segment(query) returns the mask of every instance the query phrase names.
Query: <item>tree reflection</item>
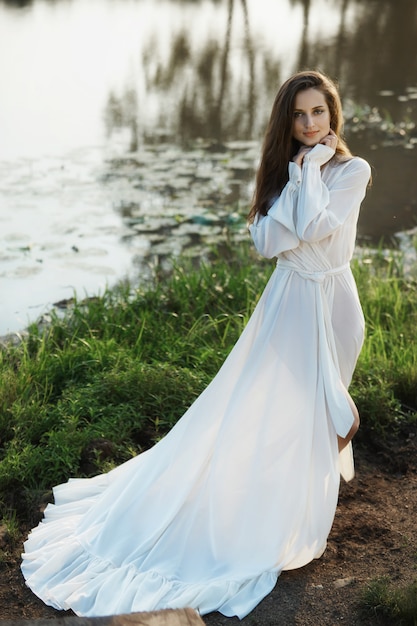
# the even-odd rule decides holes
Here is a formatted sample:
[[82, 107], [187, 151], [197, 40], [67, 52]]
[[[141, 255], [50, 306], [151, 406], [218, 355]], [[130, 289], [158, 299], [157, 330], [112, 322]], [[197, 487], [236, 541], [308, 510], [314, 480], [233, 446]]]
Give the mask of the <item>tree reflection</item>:
[[307, 68], [309, 67], [309, 50], [308, 41], [309, 21], [311, 6], [311, 0], [302, 0], [303, 8], [303, 26], [300, 46], [299, 55], [298, 69]]
[[[400, 0], [394, 3], [388, 0], [379, 0], [379, 2], [364, 5], [362, 17], [350, 39], [348, 52], [351, 56], [351, 62], [343, 64], [345, 84], [350, 84], [353, 97], [367, 102], [371, 98], [374, 103], [387, 109], [394, 118], [402, 118], [411, 105], [415, 112], [415, 101], [404, 106], [405, 100], [398, 100], [398, 96], [406, 96], [406, 89], [416, 85], [417, 79], [417, 19], [415, 3], [407, 0]], [[379, 93], [391, 90], [396, 96], [389, 102]]]
[[[246, 0], [241, 0], [244, 26], [244, 50], [248, 72], [247, 84], [241, 84], [239, 97], [234, 91], [230, 65], [232, 29], [235, 16], [236, 0], [228, 0], [227, 21], [223, 46], [213, 41], [209, 41], [199, 54], [196, 63], [195, 80], [186, 84], [181, 96], [178, 120], [177, 134], [185, 140], [199, 136], [208, 137], [220, 141], [231, 137], [235, 138], [243, 135], [250, 136], [253, 128], [255, 100], [254, 54], [250, 33], [248, 9]], [[178, 79], [178, 66], [172, 62], [170, 76], [173, 85]], [[246, 97], [240, 98], [240, 94], [244, 96], [246, 91]]]
[[[310, 13], [314, 10], [314, 4], [307, 0], [292, 0], [302, 2], [304, 9], [304, 25], [299, 58], [300, 66], [321, 67], [328, 73], [339, 80], [344, 94], [359, 102], [383, 107], [388, 110], [390, 115], [398, 119], [409, 111], [401, 102], [405, 102], [407, 89], [416, 85], [417, 67], [417, 16], [415, 1], [401, 0], [395, 3], [391, 0], [381, 0], [363, 3], [358, 0], [336, 0], [340, 13], [338, 36], [333, 40], [323, 37], [319, 40], [308, 41], [308, 25]], [[396, 97], [390, 102], [380, 94], [391, 90]], [[355, 14], [355, 21], [349, 27], [347, 17], [349, 8]]]
[[104, 121], [108, 138], [116, 131], [122, 131], [126, 129], [130, 131], [129, 150], [133, 152], [137, 150], [139, 142], [138, 137], [138, 109], [137, 94], [136, 90], [130, 88], [125, 90], [124, 94], [119, 99], [112, 91], [109, 95], [105, 110]]
[[[161, 60], [155, 63], [156, 51], [152, 42], [142, 55], [147, 97], [157, 96], [159, 113], [156, 122], [160, 133], [173, 134], [185, 141], [199, 137], [214, 139], [220, 142], [230, 138], [249, 137], [253, 134], [255, 115], [256, 90], [255, 85], [255, 55], [250, 32], [250, 22], [247, 0], [228, 0], [226, 29], [223, 42], [212, 39], [207, 39], [197, 52], [192, 52], [189, 35], [183, 31], [175, 36], [168, 61], [164, 64]], [[129, 118], [129, 126], [133, 129], [131, 113], [131, 102], [127, 102], [127, 93], [118, 98], [112, 93], [109, 97], [106, 109], [106, 126], [109, 134], [115, 129], [120, 128]], [[238, 79], [238, 91], [236, 91], [236, 79], [231, 68], [231, 56], [238, 53], [232, 49], [232, 33], [236, 19], [236, 7], [240, 4], [243, 23], [243, 41], [241, 57], [238, 62], [242, 72]], [[138, 137], [138, 123], [136, 122], [135, 136]], [[140, 96], [135, 99], [140, 102]]]
[[18, 8], [24, 8], [32, 4], [34, 0], [1, 0], [1, 2], [8, 6], [10, 6]]
[[[273, 52], [254, 42], [251, 33], [251, 16], [247, 0], [227, 0], [223, 38], [207, 36], [195, 49], [189, 32], [183, 31], [175, 34], [167, 59], [163, 60], [154, 40], [141, 52], [145, 84], [143, 89], [135, 86], [119, 97], [109, 96], [106, 119], [109, 132], [124, 123], [132, 130], [132, 146], [136, 145], [137, 137], [157, 129], [157, 133], [177, 137], [185, 141], [199, 137], [220, 140], [258, 138], [264, 126], [280, 79], [280, 59], [274, 59]], [[302, 29], [291, 38], [298, 47], [298, 55], [293, 71], [309, 67], [320, 68], [339, 81], [343, 97], [352, 99], [360, 106], [368, 105], [382, 107], [393, 119], [415, 114], [416, 99], [407, 95], [407, 88], [416, 85], [417, 67], [417, 23], [414, 3], [407, 0], [381, 0], [364, 3], [359, 0], [332, 0], [339, 13], [338, 27], [331, 37], [327, 34], [325, 21], [312, 33], [312, 17], [317, 6], [314, 0], [289, 0], [289, 4], [302, 6], [303, 14]], [[380, 93], [388, 90], [396, 95], [390, 99]], [[142, 118], [141, 109], [147, 114]], [[131, 90], [137, 92], [134, 99]]]

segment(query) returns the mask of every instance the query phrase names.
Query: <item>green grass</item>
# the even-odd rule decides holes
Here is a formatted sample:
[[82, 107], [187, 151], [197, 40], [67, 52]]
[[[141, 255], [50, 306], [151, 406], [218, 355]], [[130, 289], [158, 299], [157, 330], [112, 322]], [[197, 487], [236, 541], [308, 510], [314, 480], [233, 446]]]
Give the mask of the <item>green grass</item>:
[[365, 617], [370, 619], [372, 624], [391, 624], [397, 626], [417, 626], [417, 581], [407, 586], [398, 588], [392, 586], [388, 578], [384, 577], [372, 581], [363, 592], [361, 600], [362, 611]]
[[359, 407], [362, 418], [361, 436], [367, 438], [375, 434], [383, 436], [396, 431], [407, 422], [415, 422], [417, 406], [417, 345], [415, 339], [415, 329], [417, 325], [417, 282], [410, 276], [405, 274], [400, 256], [396, 255], [387, 256], [376, 255], [367, 262], [356, 262], [353, 267], [366, 321], [366, 339], [355, 372], [352, 387], [352, 394]]
[[[42, 332], [33, 324], [27, 340], [16, 346], [8, 345], [0, 354], [0, 514], [9, 515], [15, 509], [19, 515], [27, 514], [24, 502], [32, 502], [32, 493], [44, 491], [72, 476], [83, 476], [105, 471], [149, 447], [167, 432], [214, 376], [242, 331], [273, 268], [273, 263], [259, 260], [250, 245], [241, 246], [195, 270], [185, 261], [175, 269], [171, 277], [156, 277], [153, 285], [136, 289], [124, 285], [99, 297], [77, 302], [63, 319], [55, 315], [50, 326]], [[355, 262], [354, 269], [367, 322], [367, 336], [351, 389], [362, 417], [361, 438], [364, 446], [370, 437], [385, 437], [416, 419], [417, 353], [415, 338], [417, 307], [415, 283], [404, 275], [401, 263], [385, 260], [376, 255], [371, 263]]]

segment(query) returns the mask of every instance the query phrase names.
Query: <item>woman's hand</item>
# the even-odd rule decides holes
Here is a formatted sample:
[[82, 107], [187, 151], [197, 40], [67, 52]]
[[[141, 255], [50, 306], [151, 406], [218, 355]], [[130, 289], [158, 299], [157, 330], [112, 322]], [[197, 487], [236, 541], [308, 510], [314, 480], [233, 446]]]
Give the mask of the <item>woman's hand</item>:
[[307, 153], [311, 151], [312, 147], [308, 146], [302, 145], [299, 150], [297, 154], [294, 156], [292, 160], [300, 167], [302, 167], [302, 165], [304, 158]]
[[[334, 150], [336, 149], [338, 141], [337, 135], [330, 129], [328, 134], [319, 141], [319, 144], [325, 145], [329, 147]], [[297, 153], [292, 160], [301, 167], [303, 163], [304, 157], [316, 146], [310, 146], [302, 145]]]
[[324, 137], [319, 143], [326, 145], [331, 148], [335, 150], [337, 146], [338, 140], [338, 138], [336, 134], [330, 129], [329, 134]]

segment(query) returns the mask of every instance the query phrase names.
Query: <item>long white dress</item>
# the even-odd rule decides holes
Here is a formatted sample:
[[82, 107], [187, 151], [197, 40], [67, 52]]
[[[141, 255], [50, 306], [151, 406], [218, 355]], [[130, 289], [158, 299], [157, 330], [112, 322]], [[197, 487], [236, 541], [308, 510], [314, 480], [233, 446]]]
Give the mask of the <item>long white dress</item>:
[[[290, 180], [265, 217], [258, 218], [250, 228], [256, 248], [266, 257], [278, 257], [277, 266], [246, 328], [215, 378], [164, 439], [147, 451], [106, 474], [89, 479], [72, 479], [54, 489], [55, 503], [47, 506], [43, 520], [27, 539], [21, 567], [28, 585], [45, 603], [59, 609], [71, 609], [80, 616], [96, 616], [191, 606], [204, 614], [217, 610], [227, 616], [245, 616], [272, 590], [281, 571], [300, 567], [323, 554], [336, 509], [341, 468], [336, 435], [346, 436], [353, 419], [346, 393], [363, 340], [363, 316], [349, 264], [354, 246], [359, 208], [370, 176], [369, 164], [359, 158], [321, 168], [335, 152], [319, 144], [305, 158], [302, 169], [294, 163], [289, 164]], [[353, 472], [351, 448], [347, 449], [342, 469], [348, 480]]]

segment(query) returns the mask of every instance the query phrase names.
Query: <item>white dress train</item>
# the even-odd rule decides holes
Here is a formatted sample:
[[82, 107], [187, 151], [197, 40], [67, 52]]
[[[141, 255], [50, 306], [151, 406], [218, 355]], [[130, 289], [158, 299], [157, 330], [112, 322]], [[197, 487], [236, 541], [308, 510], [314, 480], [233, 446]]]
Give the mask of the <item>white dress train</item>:
[[347, 480], [353, 476], [352, 446], [339, 458], [337, 435], [346, 436], [353, 420], [346, 394], [363, 340], [363, 317], [349, 262], [353, 253], [359, 209], [369, 177], [369, 165], [357, 157], [335, 166], [326, 164], [334, 152], [319, 144], [305, 158], [302, 170], [294, 163], [289, 163], [290, 180], [265, 217], [259, 217], [250, 228], [256, 248], [266, 257], [278, 257], [278, 263], [247, 326], [215, 378], [162, 441], [108, 473], [89, 479], [73, 479], [54, 488], [55, 503], [47, 506], [43, 521], [29, 534], [21, 567], [29, 587], [46, 603], [58, 609], [72, 609], [77, 615], [96, 616], [190, 606], [204, 614], [217, 610], [227, 616], [245, 616], [272, 590], [281, 571], [300, 567], [323, 554], [336, 509], [341, 469]]

